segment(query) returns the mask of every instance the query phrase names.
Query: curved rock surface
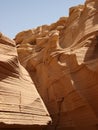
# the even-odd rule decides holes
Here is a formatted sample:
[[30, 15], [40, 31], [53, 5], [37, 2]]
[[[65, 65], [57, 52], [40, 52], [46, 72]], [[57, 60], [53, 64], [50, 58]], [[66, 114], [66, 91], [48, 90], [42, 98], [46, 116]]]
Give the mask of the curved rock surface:
[[[56, 22], [50, 25], [45, 25], [37, 27], [37, 28], [21, 32], [17, 34], [14, 40], [16, 44], [18, 54], [18, 58], [22, 66], [24, 66], [29, 73], [33, 81], [48, 110], [50, 114], [52, 119], [52, 123], [49, 128], [49, 130], [97, 130], [98, 128], [98, 69], [98, 0], [86, 0], [85, 4], [77, 6], [70, 8], [69, 13], [69, 17], [62, 17]], [[19, 69], [13, 70], [13, 65], [11, 70], [16, 77]], [[13, 88], [18, 94], [17, 88], [13, 87]], [[22, 77], [21, 82], [25, 82]], [[23, 92], [25, 88], [23, 86], [22, 90]], [[31, 96], [33, 91], [30, 90]], [[6, 66], [9, 67], [9, 64]], [[16, 84], [19, 82], [15, 82]], [[10, 91], [10, 85], [9, 88]], [[10, 80], [13, 81], [15, 80]]]
[[22, 126], [27, 125], [36, 126], [47, 125], [51, 120], [42, 100], [36, 90], [35, 86], [30, 77], [28, 73], [25, 69], [25, 68], [20, 65], [18, 58], [16, 46], [14, 41], [6, 37], [2, 34], [0, 32], [0, 130], [1, 128], [1, 127], [14, 125], [16, 126], [20, 125]]
[[87, 0], [84, 5], [80, 5], [75, 7], [70, 8], [69, 13], [69, 17], [64, 17], [60, 18], [57, 22], [50, 25], [44, 25], [37, 28], [21, 32], [16, 35], [15, 39], [17, 46], [18, 53], [21, 64], [27, 69], [30, 74], [32, 79], [35, 83], [36, 87], [45, 103], [49, 112], [51, 115], [53, 122], [54, 129], [58, 129], [60, 130], [64, 129], [87, 130], [93, 130], [98, 129], [98, 100], [98, 0]]

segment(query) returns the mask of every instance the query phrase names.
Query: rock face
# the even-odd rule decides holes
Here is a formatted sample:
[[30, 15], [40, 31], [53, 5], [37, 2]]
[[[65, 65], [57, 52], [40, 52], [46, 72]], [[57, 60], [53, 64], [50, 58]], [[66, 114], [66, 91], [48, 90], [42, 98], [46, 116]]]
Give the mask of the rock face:
[[[7, 84], [7, 81], [11, 82], [12, 85], [7, 87], [3, 87], [3, 91], [7, 89], [9, 93], [14, 92], [17, 98], [15, 103], [19, 104], [18, 96], [19, 97], [23, 96], [24, 97], [20, 100], [22, 104], [24, 104], [30, 107], [30, 111], [35, 106], [34, 101], [37, 101], [37, 95], [36, 98], [32, 97], [33, 92], [35, 91], [34, 86], [30, 85], [27, 80], [19, 75], [21, 69], [17, 70], [17, 65], [21, 66], [21, 65], [25, 67], [29, 73], [32, 79], [50, 114], [52, 119], [52, 125], [50, 125], [49, 130], [93, 130], [97, 130], [98, 128], [98, 68], [98, 0], [86, 0], [85, 4], [70, 8], [69, 13], [69, 17], [64, 17], [60, 18], [57, 22], [50, 25], [44, 25], [37, 28], [21, 32], [16, 35], [15, 40], [17, 48], [18, 54], [18, 58], [21, 64], [22, 65], [16, 64], [13, 61], [14, 59], [16, 61], [15, 57], [11, 57], [12, 62], [8, 60], [7, 65], [8, 69], [11, 62], [12, 63], [11, 70], [13, 75], [14, 75], [11, 81], [10, 75], [7, 77], [2, 79], [1, 82], [4, 81], [3, 83]], [[25, 111], [25, 108], [21, 106], [16, 109], [17, 110]], [[24, 84], [22, 89], [20, 86], [20, 81]], [[26, 103], [27, 99], [30, 99], [29, 106]], [[31, 123], [32, 118], [30, 114], [30, 120], [26, 123]], [[21, 80], [17, 79], [17, 75], [21, 77]], [[24, 95], [28, 95], [26, 100]], [[5, 58], [3, 58], [3, 62], [5, 62]], [[15, 51], [14, 52], [10, 55], [14, 55]], [[19, 86], [18, 88], [14, 86], [13, 85]], [[9, 56], [7, 52], [7, 54], [9, 60]], [[23, 117], [20, 115], [21, 119]], [[16, 79], [18, 80], [16, 83]], [[28, 89], [28, 91], [24, 91]], [[31, 99], [35, 99], [32, 101]], [[5, 79], [8, 81], [3, 80]], [[20, 90], [22, 93], [21, 95]], [[40, 120], [40, 118], [37, 119]], [[22, 121], [23, 124], [23, 118]]]
[[1, 127], [9, 127], [7, 126], [13, 127], [17, 127], [21, 126], [23, 128], [30, 125], [30, 126], [34, 126], [34, 130], [40, 128], [37, 126], [46, 126], [51, 120], [47, 111], [37, 91], [36, 90], [35, 86], [30, 77], [28, 73], [25, 69], [25, 68], [21, 66], [18, 59], [17, 50], [15, 44], [15, 42], [4, 36], [5, 35], [0, 34], [0, 130], [1, 130]]
[[84, 5], [80, 5], [75, 7], [70, 8], [69, 13], [69, 17], [64, 17], [60, 18], [57, 22], [50, 25], [44, 25], [37, 28], [21, 32], [15, 36], [15, 40], [17, 47], [19, 59], [21, 63], [28, 71], [31, 77], [35, 84], [37, 89], [46, 105], [49, 112], [52, 118], [53, 122], [51, 129], [60, 130], [66, 129], [77, 130], [97, 130], [98, 128], [98, 69], [98, 0], [87, 0]]

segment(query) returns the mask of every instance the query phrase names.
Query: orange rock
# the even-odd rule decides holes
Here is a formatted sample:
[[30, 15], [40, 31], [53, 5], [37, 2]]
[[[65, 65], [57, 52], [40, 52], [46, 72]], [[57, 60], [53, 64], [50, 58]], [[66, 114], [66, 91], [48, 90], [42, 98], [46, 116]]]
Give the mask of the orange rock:
[[[7, 39], [7, 44], [12, 43], [12, 47], [16, 41], [17, 47], [18, 57], [15, 50], [10, 51], [10, 53], [3, 47], [7, 54], [4, 58], [0, 58], [5, 62], [9, 61], [8, 59], [15, 61], [11, 69], [12, 74], [18, 74], [18, 77], [20, 77], [20, 70], [23, 71], [20, 66], [23, 65], [30, 74], [32, 81], [33, 81], [51, 116], [52, 120], [52, 125], [46, 128], [53, 130], [84, 130], [98, 130], [98, 105], [97, 101], [98, 97], [98, 0], [86, 0], [85, 4], [77, 6], [70, 8], [69, 13], [69, 17], [62, 17], [56, 22], [50, 25], [45, 25], [37, 27], [37, 28], [21, 32], [17, 34], [13, 42]], [[28, 84], [30, 88], [25, 92], [25, 82], [22, 77], [21, 80], [14, 83], [15, 85], [19, 82], [23, 82], [23, 86], [20, 90], [20, 86], [11, 88], [11, 89], [18, 93], [19, 90], [24, 91], [23, 98], [26, 94], [28, 98], [22, 102], [25, 104], [30, 96], [32, 97], [34, 84], [32, 90], [29, 82]], [[13, 55], [19, 59], [21, 65], [15, 59]], [[18, 98], [15, 98], [15, 102], [19, 104]], [[33, 109], [32, 102], [29, 107]], [[16, 70], [14, 65], [19, 66]], [[10, 59], [9, 57], [11, 52], [12, 56]], [[10, 80], [10, 82], [14, 82], [16, 78], [14, 80]], [[28, 95], [29, 90], [30, 90], [31, 95]], [[9, 86], [8, 82], [5, 84]], [[7, 63], [13, 63], [11, 61]], [[22, 76], [26, 76], [23, 73]], [[34, 103], [36, 104], [37, 99]], [[0, 38], [2, 35], [0, 33]], [[10, 68], [8, 64], [7, 67]], [[4, 78], [7, 80], [9, 78]], [[48, 116], [48, 121], [50, 119]]]
[[23, 126], [27, 126], [36, 127], [37, 129], [36, 124], [39, 128], [39, 126], [46, 126], [51, 120], [43, 102], [36, 89], [34, 84], [31, 79], [28, 73], [25, 69], [25, 68], [20, 65], [18, 58], [16, 46], [14, 41], [12, 40], [11, 40], [0, 33], [0, 130], [2, 126], [3, 127], [9, 127], [7, 126], [14, 127], [18, 127], [21, 125], [22, 128], [26, 128]]

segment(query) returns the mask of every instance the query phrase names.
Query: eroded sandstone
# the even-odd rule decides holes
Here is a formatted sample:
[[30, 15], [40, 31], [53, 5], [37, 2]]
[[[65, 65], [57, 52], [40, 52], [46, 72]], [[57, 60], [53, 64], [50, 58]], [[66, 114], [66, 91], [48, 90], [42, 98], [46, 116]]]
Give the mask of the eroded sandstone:
[[2, 127], [6, 128], [11, 127], [16, 128], [20, 127], [25, 129], [26, 126], [31, 126], [33, 130], [34, 128], [39, 129], [39, 125], [41, 130], [41, 126], [47, 126], [48, 124], [51, 120], [43, 102], [36, 89], [35, 86], [28, 73], [23, 66], [21, 66], [19, 61], [18, 58], [16, 46], [15, 42], [12, 40], [11, 40], [2, 34], [0, 32], [0, 130], [2, 129]]
[[[50, 114], [52, 119], [52, 124], [46, 129], [53, 130], [70, 130], [98, 130], [98, 105], [97, 101], [98, 97], [98, 0], [86, 0], [85, 4], [77, 6], [70, 8], [69, 13], [69, 17], [62, 17], [56, 22], [50, 25], [45, 25], [29, 30], [21, 32], [17, 34], [14, 40], [16, 44], [18, 54], [18, 58], [22, 66], [26, 68], [30, 75], [32, 79]], [[31, 92], [32, 93], [33, 89]]]
[[98, 108], [97, 102], [98, 94], [98, 36], [98, 7], [97, 9], [98, 1], [96, 0], [87, 0], [84, 5], [80, 5], [75, 7], [70, 8], [69, 17], [63, 17], [55, 23], [50, 25], [46, 25], [20, 33], [16, 35], [15, 40], [19, 47], [17, 48], [21, 64], [27, 69], [30, 74], [32, 79], [35, 83], [36, 87], [45, 103], [50, 114], [53, 120], [53, 125], [55, 129], [59, 129], [68, 128], [78, 130], [82, 129], [89, 130], [97, 129], [98, 119], [97, 120]]

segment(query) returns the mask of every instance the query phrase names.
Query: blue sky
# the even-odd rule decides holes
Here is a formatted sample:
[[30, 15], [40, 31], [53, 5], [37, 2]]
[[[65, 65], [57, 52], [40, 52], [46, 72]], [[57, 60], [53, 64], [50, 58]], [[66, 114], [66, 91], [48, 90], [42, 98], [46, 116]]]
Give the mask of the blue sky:
[[6, 35], [11, 38], [14, 38], [17, 33], [21, 31], [33, 28], [37, 28], [35, 27], [45, 24], [50, 24], [57, 21], [60, 17], [64, 16], [68, 16], [69, 8], [76, 5], [81, 4], [82, 4], [86, 1], [84, 0], [0, 0], [0, 32], [4, 33]]

